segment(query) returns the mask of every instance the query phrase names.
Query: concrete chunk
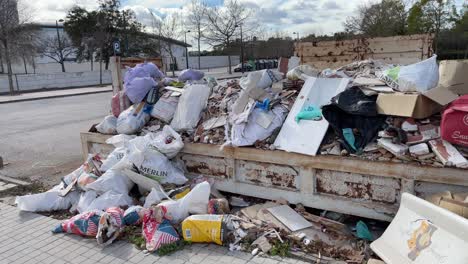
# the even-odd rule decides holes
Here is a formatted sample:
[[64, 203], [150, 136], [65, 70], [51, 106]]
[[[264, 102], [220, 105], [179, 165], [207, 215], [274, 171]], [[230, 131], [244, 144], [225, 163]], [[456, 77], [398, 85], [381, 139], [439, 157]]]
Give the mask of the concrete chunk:
[[419, 156], [429, 154], [429, 148], [427, 144], [425, 143], [421, 143], [410, 147], [409, 150], [410, 154], [414, 155], [415, 156]]
[[378, 145], [382, 147], [396, 156], [402, 156], [406, 154], [408, 150], [408, 146], [401, 144], [396, 144], [391, 141], [393, 140], [388, 139], [380, 138], [382, 139], [378, 139]]
[[468, 168], [468, 162], [458, 151], [452, 144], [444, 140], [438, 139], [437, 140], [433, 140], [429, 142], [432, 150], [436, 155], [439, 160], [445, 165], [451, 166], [455, 166], [461, 168]]

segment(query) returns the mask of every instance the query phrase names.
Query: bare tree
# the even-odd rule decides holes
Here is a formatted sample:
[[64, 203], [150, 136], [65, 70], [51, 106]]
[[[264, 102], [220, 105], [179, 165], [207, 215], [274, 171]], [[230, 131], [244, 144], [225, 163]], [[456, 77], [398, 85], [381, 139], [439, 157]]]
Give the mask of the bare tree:
[[201, 67], [201, 61], [200, 57], [201, 53], [201, 47], [200, 43], [203, 36], [202, 32], [204, 27], [206, 23], [205, 23], [207, 11], [207, 7], [205, 3], [204, 3], [199, 0], [192, 0], [189, 10], [188, 21], [188, 23], [193, 31], [197, 33], [196, 40], [197, 38], [198, 46], [198, 69], [202, 68]]
[[62, 35], [59, 40], [58, 36], [44, 38], [42, 42], [40, 47], [40, 51], [43, 55], [52, 59], [61, 65], [62, 69], [62, 72], [65, 72], [65, 66], [64, 64], [66, 59], [75, 52], [75, 50], [71, 42], [68, 37]]
[[[230, 43], [240, 34], [238, 27], [243, 26], [245, 31], [249, 29], [246, 22], [251, 17], [251, 12], [242, 4], [235, 0], [226, 0], [224, 6], [210, 9], [207, 12], [207, 28], [205, 31], [204, 38], [209, 45], [224, 48], [229, 47]], [[228, 54], [229, 74], [232, 74], [231, 58], [230, 54]]]
[[172, 70], [174, 76], [175, 74], [175, 68], [176, 62], [174, 54], [174, 45], [172, 39], [176, 39], [181, 35], [181, 19], [180, 14], [176, 12], [165, 17], [158, 25], [158, 29], [160, 38], [164, 38], [162, 42], [161, 40], [160, 47], [169, 55], [171, 62], [173, 65]]
[[14, 56], [12, 56], [12, 52], [18, 45], [23, 36], [30, 34], [36, 30], [35, 26], [28, 24], [32, 15], [32, 11], [28, 10], [28, 5], [22, 5], [16, 0], [0, 0], [0, 47], [3, 52], [2, 56], [5, 60], [9, 83], [10, 94], [14, 94], [12, 63]]
[[384, 37], [388, 36], [401, 35], [405, 33], [406, 16], [405, 5], [401, 0], [382, 0], [381, 2], [369, 5], [364, 4], [358, 7], [356, 16], [348, 17], [344, 24], [346, 32], [362, 34], [373, 37], [381, 36]]

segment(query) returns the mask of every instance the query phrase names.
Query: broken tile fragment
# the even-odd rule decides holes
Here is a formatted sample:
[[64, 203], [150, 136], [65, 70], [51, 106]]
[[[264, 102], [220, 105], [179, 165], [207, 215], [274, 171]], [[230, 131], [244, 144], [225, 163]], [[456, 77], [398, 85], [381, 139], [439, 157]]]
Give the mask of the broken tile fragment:
[[428, 145], [425, 143], [419, 143], [421, 144], [414, 145], [409, 148], [409, 150], [410, 154], [414, 156], [418, 156], [425, 155], [430, 153]]
[[378, 145], [390, 152], [396, 156], [402, 156], [406, 154], [408, 150], [408, 146], [401, 144], [397, 144], [393, 143], [391, 139], [390, 139], [380, 138], [382, 139], [378, 139]]
[[429, 141], [432, 151], [436, 154], [437, 158], [441, 161], [443, 165], [450, 166], [455, 166], [459, 168], [468, 168], [468, 162], [458, 151], [452, 144], [444, 140], [438, 139]]

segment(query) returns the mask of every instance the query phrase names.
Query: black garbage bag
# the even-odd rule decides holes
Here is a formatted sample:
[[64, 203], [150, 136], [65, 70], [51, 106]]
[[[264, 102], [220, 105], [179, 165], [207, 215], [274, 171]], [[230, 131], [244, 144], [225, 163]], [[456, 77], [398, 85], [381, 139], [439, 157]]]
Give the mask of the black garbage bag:
[[332, 98], [331, 104], [322, 107], [322, 113], [324, 118], [328, 121], [335, 132], [342, 140], [342, 145], [347, 149], [349, 153], [361, 153], [365, 146], [376, 138], [378, 131], [381, 130], [385, 122], [386, 116], [378, 116], [376, 103], [377, 95], [369, 96], [365, 95], [358, 87], [352, 87]]

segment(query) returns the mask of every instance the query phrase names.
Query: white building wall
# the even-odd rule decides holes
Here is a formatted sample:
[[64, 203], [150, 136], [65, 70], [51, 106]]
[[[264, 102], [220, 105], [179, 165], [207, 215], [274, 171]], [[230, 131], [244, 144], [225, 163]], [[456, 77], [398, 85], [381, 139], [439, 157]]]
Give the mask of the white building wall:
[[[76, 87], [95, 86], [100, 84], [100, 79], [99, 72], [94, 71], [94, 72], [57, 73], [41, 74], [37, 74], [19, 75], [13, 76], [13, 79], [15, 90], [23, 91], [53, 88], [69, 88]], [[9, 93], [8, 78], [5, 74], [0, 77], [0, 93]], [[111, 75], [110, 71], [103, 71], [103, 84], [108, 84], [112, 83]]]

